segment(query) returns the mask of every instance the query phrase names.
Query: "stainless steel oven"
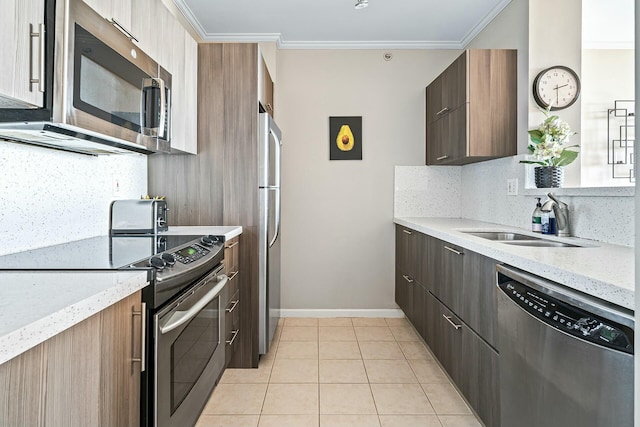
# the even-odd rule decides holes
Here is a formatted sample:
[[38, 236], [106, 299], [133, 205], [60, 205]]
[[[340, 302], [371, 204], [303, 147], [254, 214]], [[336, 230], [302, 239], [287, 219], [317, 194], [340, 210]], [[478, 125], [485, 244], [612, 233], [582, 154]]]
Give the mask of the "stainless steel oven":
[[224, 295], [227, 278], [219, 267], [184, 292], [180, 297], [163, 308], [154, 316], [155, 338], [155, 393], [154, 397], [155, 415], [155, 427], [180, 427], [194, 425], [197, 420], [206, 400], [224, 367], [225, 359], [225, 346], [223, 341], [224, 327]]

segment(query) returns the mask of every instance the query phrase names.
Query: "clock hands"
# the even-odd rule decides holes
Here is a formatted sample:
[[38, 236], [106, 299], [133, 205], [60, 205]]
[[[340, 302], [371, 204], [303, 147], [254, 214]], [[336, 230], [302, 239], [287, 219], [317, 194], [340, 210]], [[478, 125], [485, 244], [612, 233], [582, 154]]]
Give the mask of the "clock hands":
[[556, 91], [556, 99], [557, 105], [559, 102], [559, 89], [565, 87], [569, 85], [567, 84], [565, 84], [561, 86], [555, 85], [557, 86], [553, 89]]

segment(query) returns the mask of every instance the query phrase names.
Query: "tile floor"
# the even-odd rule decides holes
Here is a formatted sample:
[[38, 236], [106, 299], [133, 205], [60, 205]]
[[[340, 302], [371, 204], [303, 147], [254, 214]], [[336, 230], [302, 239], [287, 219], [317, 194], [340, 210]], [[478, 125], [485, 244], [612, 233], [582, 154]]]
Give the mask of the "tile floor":
[[479, 423], [405, 319], [363, 318], [286, 318], [278, 328], [270, 352], [262, 358], [258, 369], [227, 369], [206, 406], [196, 427], [411, 427], [481, 427]]

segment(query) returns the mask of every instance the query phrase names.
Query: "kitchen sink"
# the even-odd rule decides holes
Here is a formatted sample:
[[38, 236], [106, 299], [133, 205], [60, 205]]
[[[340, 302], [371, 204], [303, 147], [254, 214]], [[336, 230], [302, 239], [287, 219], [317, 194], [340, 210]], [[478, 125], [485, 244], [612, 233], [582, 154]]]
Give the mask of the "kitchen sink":
[[510, 232], [504, 232], [482, 231], [469, 231], [464, 233], [467, 234], [495, 241], [538, 241], [543, 239], [533, 236]]
[[541, 239], [533, 240], [509, 241], [505, 241], [501, 243], [518, 246], [539, 247], [583, 247], [581, 246], [567, 243], [563, 242], [554, 241]]

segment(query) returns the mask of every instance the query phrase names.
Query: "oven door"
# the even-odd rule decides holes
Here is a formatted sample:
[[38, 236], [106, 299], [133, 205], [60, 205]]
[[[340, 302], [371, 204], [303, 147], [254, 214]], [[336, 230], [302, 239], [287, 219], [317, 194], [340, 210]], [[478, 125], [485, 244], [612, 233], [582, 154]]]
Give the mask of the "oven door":
[[195, 424], [215, 385], [224, 368], [225, 356], [225, 347], [221, 337], [224, 330], [224, 316], [222, 302], [225, 296], [227, 279], [220, 268], [210, 274], [193, 286], [187, 289], [180, 297], [154, 316], [155, 334], [155, 381], [154, 402], [156, 427], [181, 427]]

